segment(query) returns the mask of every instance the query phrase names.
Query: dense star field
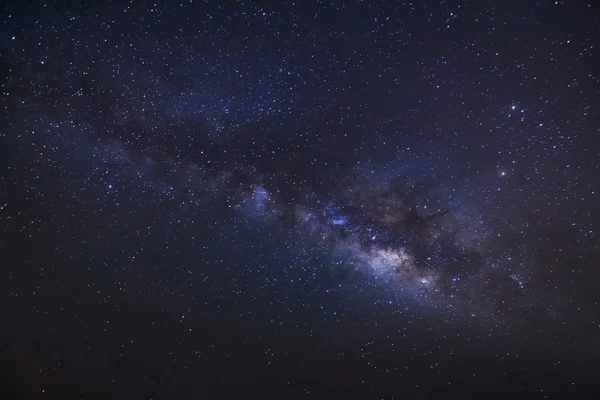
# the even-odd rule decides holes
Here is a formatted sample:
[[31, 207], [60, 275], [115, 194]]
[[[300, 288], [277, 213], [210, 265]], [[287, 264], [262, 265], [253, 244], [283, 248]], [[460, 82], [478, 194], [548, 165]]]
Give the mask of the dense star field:
[[291, 398], [405, 398], [491, 392], [503, 396], [549, 396], [590, 390], [600, 361], [600, 110], [600, 3], [575, 1], [251, 2], [187, 0], [183, 2], [64, 2], [14, 3], [3, 8], [1, 41], [0, 252], [0, 371], [5, 398], [211, 398], [281, 394]]

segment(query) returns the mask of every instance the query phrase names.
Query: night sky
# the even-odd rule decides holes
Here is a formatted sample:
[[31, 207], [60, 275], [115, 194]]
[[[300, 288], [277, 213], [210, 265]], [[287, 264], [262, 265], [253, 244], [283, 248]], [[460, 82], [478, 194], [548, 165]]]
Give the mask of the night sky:
[[600, 5], [592, 1], [237, 2], [187, 0], [183, 2], [15, 2], [3, 7], [0, 46], [0, 376], [4, 398], [270, 398], [431, 398], [487, 393], [531, 398], [580, 393], [595, 385], [600, 359]]

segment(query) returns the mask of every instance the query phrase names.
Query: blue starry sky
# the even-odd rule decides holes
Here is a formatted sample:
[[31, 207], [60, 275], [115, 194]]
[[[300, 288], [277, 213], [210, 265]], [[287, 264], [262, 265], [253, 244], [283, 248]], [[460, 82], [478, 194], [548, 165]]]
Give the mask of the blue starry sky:
[[391, 398], [496, 392], [511, 397], [582, 391], [594, 381], [590, 366], [598, 361], [600, 314], [598, 291], [600, 156], [600, 57], [600, 14], [594, 2], [536, 1], [519, 3], [454, 1], [389, 2], [285, 1], [87, 2], [14, 4], [3, 5], [0, 50], [1, 101], [0, 158], [0, 313], [1, 386], [10, 398], [231, 397], [242, 390], [253, 398], [276, 394], [302, 398], [353, 396]]

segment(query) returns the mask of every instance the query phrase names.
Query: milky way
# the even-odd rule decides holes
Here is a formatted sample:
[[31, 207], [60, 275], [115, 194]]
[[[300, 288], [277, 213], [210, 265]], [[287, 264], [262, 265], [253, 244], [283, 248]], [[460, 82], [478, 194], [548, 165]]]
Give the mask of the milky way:
[[[493, 226], [485, 225], [485, 217], [460, 219], [461, 206], [452, 205], [440, 190], [445, 181], [426, 176], [414, 182], [408, 176], [380, 175], [373, 170], [365, 171], [347, 161], [347, 172], [336, 172], [327, 185], [319, 182], [324, 172], [295, 174], [299, 168], [292, 162], [247, 163], [242, 149], [232, 158], [209, 130], [198, 135], [204, 146], [218, 153], [220, 166], [206, 168], [196, 162], [176, 156], [167, 151], [129, 146], [110, 138], [104, 138], [102, 145], [94, 144], [96, 138], [87, 131], [99, 132], [100, 128], [79, 126], [40, 119], [49, 145], [58, 151], [74, 152], [79, 162], [97, 162], [96, 171], [106, 168], [105, 173], [150, 189], [154, 196], [176, 196], [201, 215], [216, 206], [239, 210], [239, 215], [262, 225], [275, 225], [294, 234], [297, 242], [308, 243], [307, 251], [323, 250], [330, 255], [332, 264], [342, 275], [357, 272], [366, 280], [379, 280], [389, 283], [388, 289], [401, 298], [425, 307], [449, 312], [460, 317], [481, 315], [486, 319], [500, 324], [518, 322], [526, 311], [528, 323], [534, 313], [536, 322], [561, 317], [552, 310], [562, 305], [531, 284], [536, 274], [543, 274], [533, 252], [523, 247], [512, 247], [514, 238], [508, 238], [511, 248], [501, 242]], [[104, 185], [109, 192], [118, 187], [109, 179]], [[453, 178], [453, 185], [465, 178]], [[324, 190], [323, 186], [334, 187], [334, 191]], [[518, 235], [513, 230], [504, 235]], [[556, 304], [542, 306], [543, 302]]]

